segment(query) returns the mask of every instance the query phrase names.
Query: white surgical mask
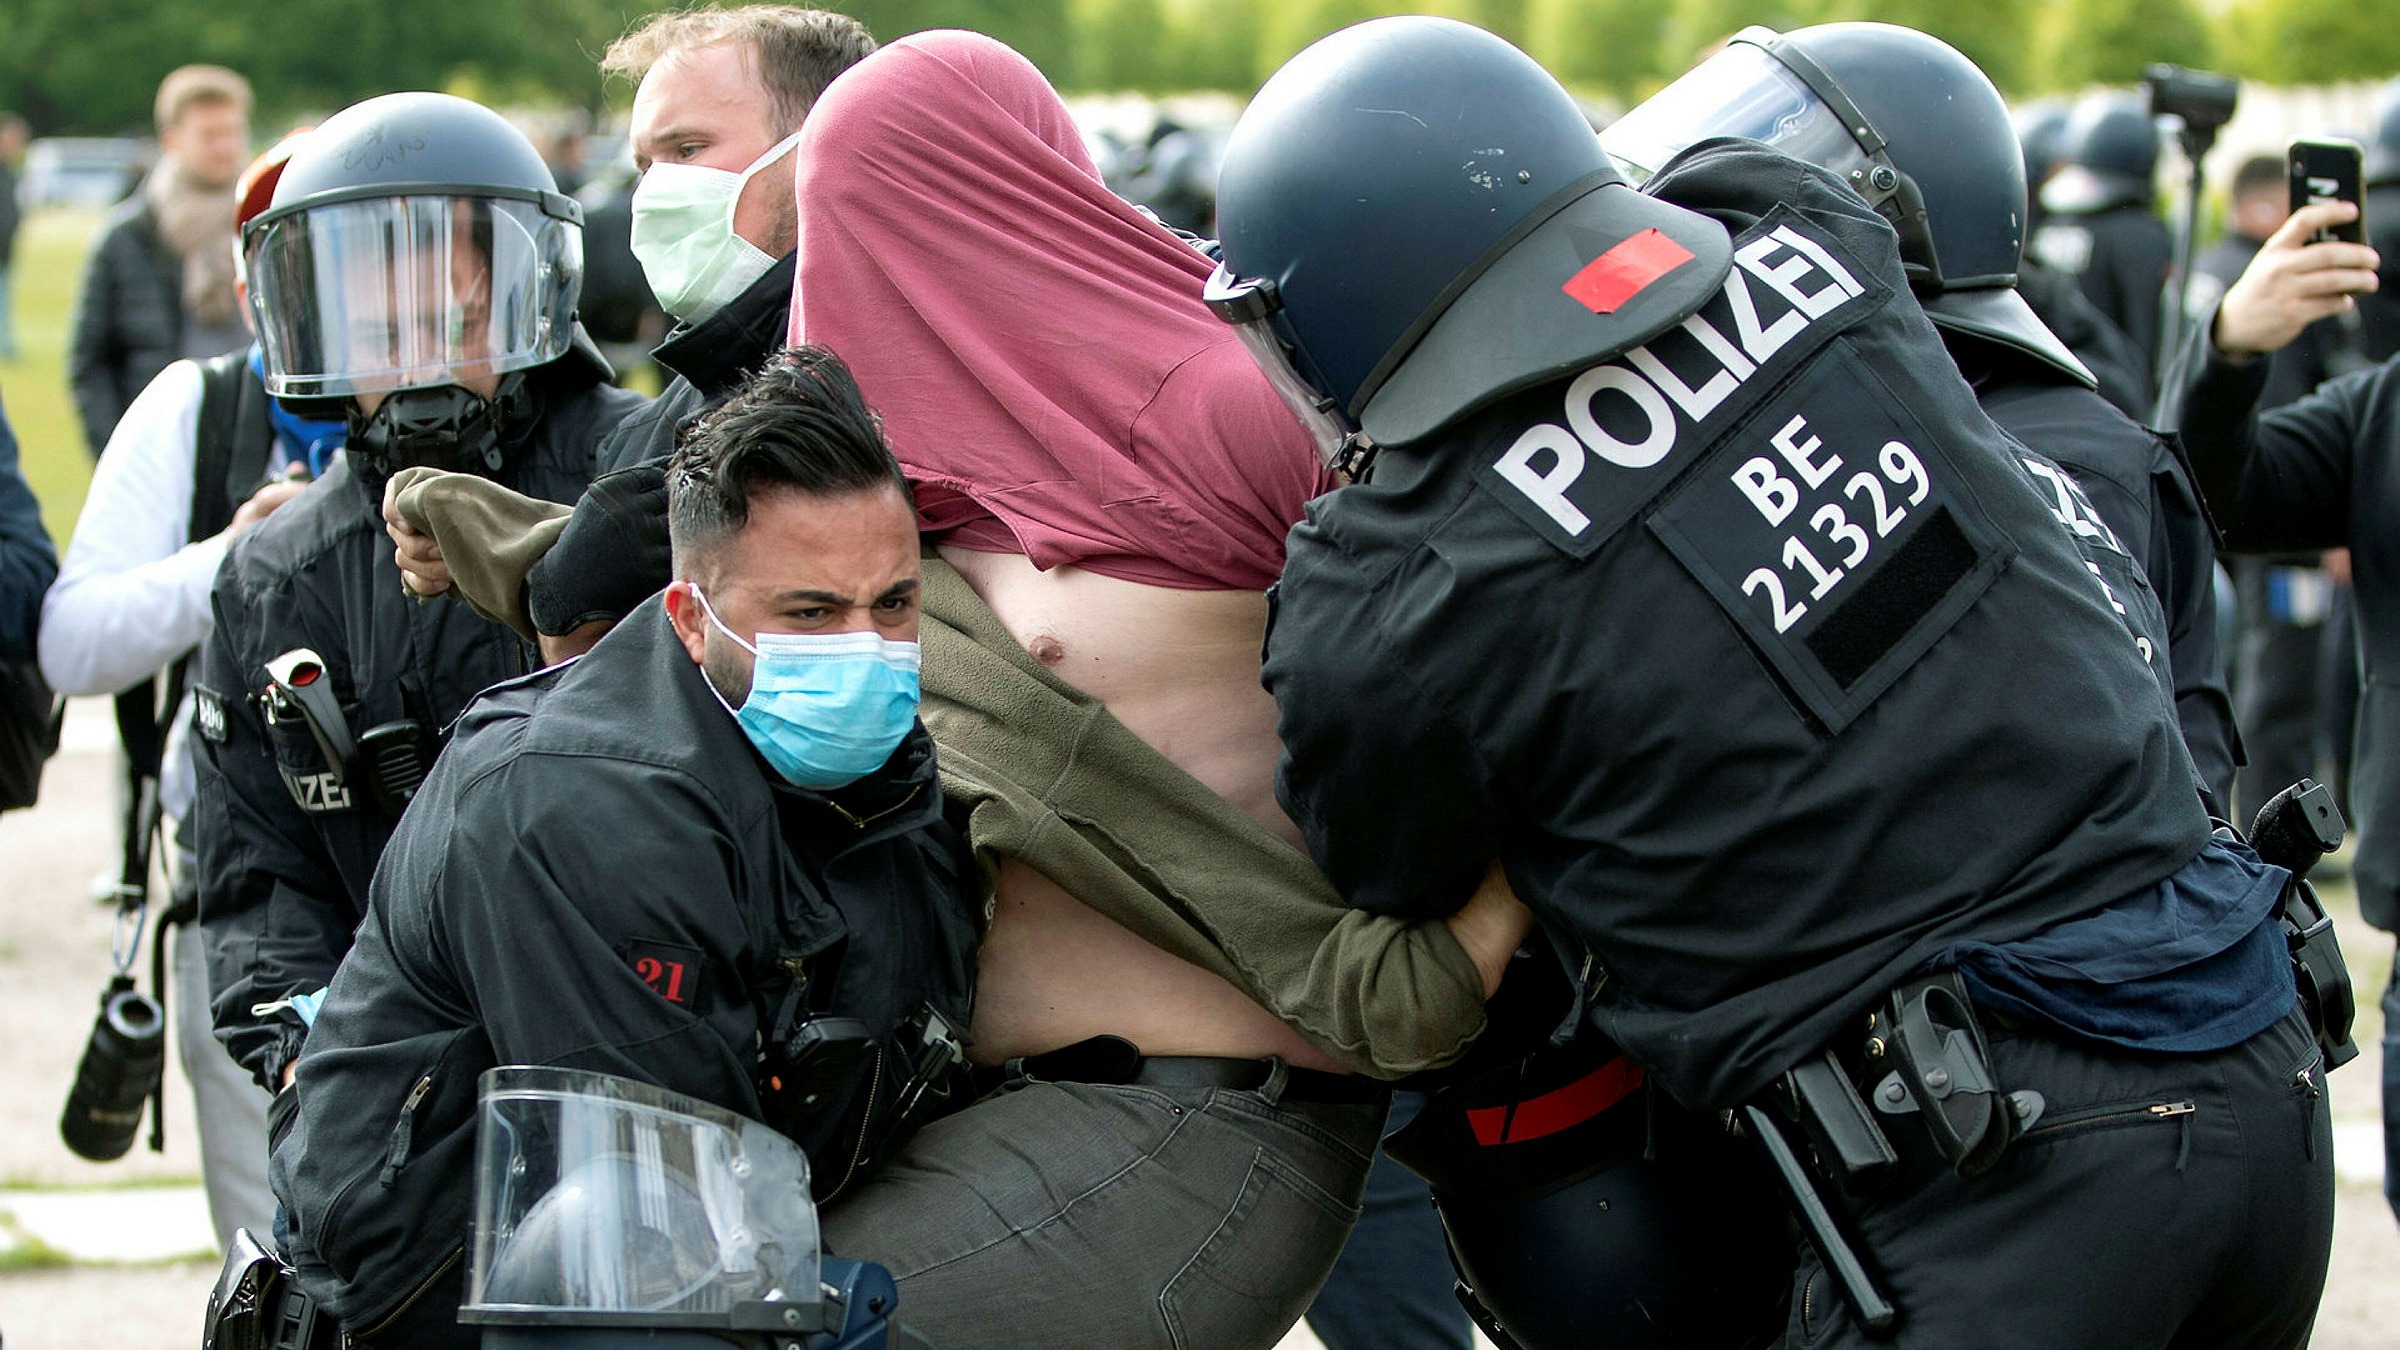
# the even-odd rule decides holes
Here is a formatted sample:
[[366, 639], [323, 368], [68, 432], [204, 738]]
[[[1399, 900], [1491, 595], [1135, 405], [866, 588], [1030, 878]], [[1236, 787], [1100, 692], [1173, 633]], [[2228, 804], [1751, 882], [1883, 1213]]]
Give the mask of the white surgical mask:
[[793, 150], [800, 135], [797, 131], [768, 150], [741, 173], [692, 165], [653, 163], [643, 174], [632, 200], [631, 248], [658, 302], [667, 313], [686, 323], [703, 322], [751, 286], [777, 261], [733, 231], [734, 210], [749, 180]]

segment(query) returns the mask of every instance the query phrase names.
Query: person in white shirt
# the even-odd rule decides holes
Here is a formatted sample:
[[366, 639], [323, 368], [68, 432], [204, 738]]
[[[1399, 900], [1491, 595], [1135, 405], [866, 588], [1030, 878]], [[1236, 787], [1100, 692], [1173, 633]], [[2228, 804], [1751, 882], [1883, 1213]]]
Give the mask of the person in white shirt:
[[[38, 662], [53, 690], [66, 695], [111, 695], [140, 684], [195, 650], [211, 629], [210, 589], [230, 541], [299, 494], [340, 441], [340, 426], [303, 423], [279, 411], [268, 418], [265, 470], [220, 532], [190, 539], [205, 387], [202, 361], [184, 360], [167, 366], [133, 401], [113, 431], [97, 464], [60, 576], [43, 601]], [[205, 962], [196, 924], [175, 928], [171, 998], [179, 1058], [195, 1094], [205, 1188], [221, 1246], [239, 1226], [268, 1232], [275, 1202], [265, 1176], [267, 1096], [212, 1036]], [[159, 802], [171, 841], [192, 800], [191, 702], [187, 697], [172, 711], [161, 761]], [[276, 175], [300, 132], [263, 154], [240, 179], [243, 222], [270, 199]], [[189, 844], [177, 842], [169, 868], [179, 895], [188, 887]], [[257, 386], [255, 367], [246, 367], [236, 377]]]

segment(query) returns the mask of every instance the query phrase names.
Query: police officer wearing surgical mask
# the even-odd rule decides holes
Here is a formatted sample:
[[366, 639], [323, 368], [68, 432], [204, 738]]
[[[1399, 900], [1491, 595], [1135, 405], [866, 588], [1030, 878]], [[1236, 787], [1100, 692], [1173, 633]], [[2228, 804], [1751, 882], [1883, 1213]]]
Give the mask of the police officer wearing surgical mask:
[[629, 131], [641, 179], [632, 198], [632, 248], [653, 293], [678, 324], [652, 355], [674, 378], [657, 400], [622, 424], [599, 450], [602, 473], [555, 549], [527, 580], [530, 617], [547, 639], [581, 633], [571, 644], [544, 642], [553, 656], [581, 649], [656, 588], [666, 571], [663, 482], [656, 465], [672, 450], [679, 428], [723, 398], [781, 344], [795, 275], [796, 209], [792, 193], [793, 153], [805, 115], [827, 82], [875, 49], [868, 30], [847, 15], [780, 5], [662, 13], [613, 44], [601, 63], [607, 73], [638, 78]]
[[[489, 690], [462, 715], [452, 745], [397, 832], [377, 877], [372, 916], [324, 1005], [298, 1073], [298, 1120], [276, 1151], [272, 1177], [293, 1219], [286, 1251], [303, 1290], [354, 1347], [472, 1348], [482, 1333], [457, 1321], [467, 1262], [478, 1079], [498, 1064], [552, 1064], [627, 1076], [767, 1123], [806, 1152], [816, 1199], [845, 1194], [913, 1124], [941, 1110], [957, 1082], [981, 908], [977, 868], [943, 811], [931, 740], [918, 719], [920, 559], [909, 489], [847, 371], [823, 348], [790, 352], [699, 422], [670, 469], [676, 580], [586, 657]], [[705, 1336], [667, 1333], [645, 1345], [726, 1344]], [[689, 1252], [659, 1250], [643, 1258], [670, 1268]]]
[[2184, 738], [2215, 815], [2228, 818], [2240, 749], [2223, 677], [2214, 618], [2214, 532], [2172, 447], [2097, 394], [2094, 374], [2036, 314], [2018, 290], [2027, 195], [2021, 150], [2000, 94], [1968, 58], [1931, 35], [1888, 24], [1840, 22], [1778, 34], [1755, 28], [1609, 128], [1601, 142], [1630, 174], [1642, 179], [1676, 152], [1713, 134], [1750, 136], [1838, 173], [1872, 200], [1891, 204], [1909, 285], [1989, 416], [2031, 450], [2022, 460], [2064, 524], [2092, 547], [2094, 566], [2111, 572], [2119, 603], [2158, 611], [2147, 659], [2172, 694]]
[[[2211, 834], [2188, 754], [2137, 631], [1952, 364], [1911, 291], [1895, 224], [1841, 178], [1745, 139], [1699, 141], [1629, 188], [1553, 79], [1498, 38], [1447, 20], [1402, 17], [1358, 25], [1305, 50], [1263, 87], [1231, 137], [1219, 186], [1224, 262], [1209, 292], [1333, 457], [1368, 476], [1319, 500], [1292, 534], [1263, 665], [1281, 714], [1280, 797], [1325, 873], [1354, 907], [1415, 919], [1456, 911], [1495, 856], [1580, 986], [1564, 1035], [1606, 1036], [1682, 1107], [1734, 1111], [1822, 1164], [1818, 1198], [1835, 1212], [1793, 1274], [1785, 1345], [2107, 1347], [2187, 1340], [2296, 1348], [2306, 1343], [2331, 1244], [2330, 1130], [2317, 1034], [2300, 1011], [2277, 913], [2285, 874]], [[1566, 1231], [1560, 1282], [1587, 1280]]]
[[490, 478], [531, 496], [570, 501], [590, 482], [593, 445], [642, 398], [608, 386], [610, 372], [574, 319], [581, 278], [580, 216], [525, 137], [492, 111], [447, 94], [409, 93], [368, 100], [330, 118], [290, 156], [269, 206], [245, 228], [246, 273], [268, 392], [296, 413], [346, 418], [347, 447], [319, 481], [232, 547], [212, 591], [213, 624], [194, 691], [198, 782], [190, 821], [217, 1036], [270, 1091], [284, 1086], [307, 1030], [307, 1011], [348, 949], [385, 843], [456, 716], [478, 690], [536, 667], [534, 647], [466, 606], [413, 604], [402, 588], [377, 510], [387, 478], [427, 465]]

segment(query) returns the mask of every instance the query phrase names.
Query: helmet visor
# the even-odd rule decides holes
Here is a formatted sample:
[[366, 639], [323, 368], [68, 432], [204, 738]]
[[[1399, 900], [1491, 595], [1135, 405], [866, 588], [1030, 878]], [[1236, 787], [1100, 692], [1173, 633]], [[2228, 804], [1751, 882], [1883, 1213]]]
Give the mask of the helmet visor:
[[1311, 436], [1325, 465], [1340, 472], [1355, 475], [1372, 443], [1344, 413], [1336, 400], [1316, 389], [1294, 364], [1291, 349], [1274, 328], [1272, 289], [1262, 283], [1238, 279], [1221, 263], [1204, 288], [1204, 298], [1212, 310], [1233, 326], [1246, 351], [1279, 396]]
[[1856, 184], [1870, 162], [1839, 116], [1794, 73], [1762, 47], [1737, 40], [1636, 107], [1599, 134], [1602, 146], [1633, 184], [1645, 183], [1685, 148], [1708, 138], [1730, 136], [1760, 141], [1789, 156], [1833, 170]]
[[750, 1302], [814, 1300], [820, 1279], [818, 1227], [805, 1156], [795, 1144], [759, 1122], [635, 1081], [576, 1070], [504, 1065], [482, 1077], [473, 1238], [466, 1309], [470, 1321], [603, 1322], [640, 1314], [704, 1324]]
[[342, 201], [259, 218], [245, 235], [250, 301], [264, 352], [268, 392], [284, 398], [322, 398], [459, 384], [545, 363], [564, 354], [570, 344], [581, 273], [581, 230], [529, 201], [467, 196], [406, 196]]

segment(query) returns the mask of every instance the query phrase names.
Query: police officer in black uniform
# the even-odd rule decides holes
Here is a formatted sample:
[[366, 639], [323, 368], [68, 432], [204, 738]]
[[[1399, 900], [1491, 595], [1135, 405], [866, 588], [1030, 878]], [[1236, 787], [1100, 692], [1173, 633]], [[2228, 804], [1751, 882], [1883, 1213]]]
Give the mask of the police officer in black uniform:
[[2142, 350], [2146, 369], [2157, 369], [2162, 326], [2161, 297], [2172, 259], [2172, 242], [2153, 208], [2158, 136], [2143, 95], [2102, 91], [2079, 103], [2064, 132], [2064, 165], [2041, 189], [2047, 219], [2032, 239], [2031, 252], [2042, 264], [2075, 277], [2086, 297]]
[[[2140, 349], [2082, 296], [2075, 277], [2046, 268], [2030, 257], [2019, 257], [2017, 291], [2048, 329], [2057, 336], [2096, 379], [2099, 393], [2133, 418], [2148, 418], [2155, 403], [2154, 380]], [[2040, 191], [2056, 168], [2072, 105], [2062, 100], [2038, 100], [2021, 108], [2011, 118], [2019, 146], [2027, 194], [2022, 222], [2022, 236], [2031, 239], [2045, 221]]]
[[[1841, 111], [1848, 138], [1816, 138], [1791, 148], [1868, 192], [1906, 205], [1900, 257], [1912, 289], [1989, 417], [2033, 452], [2024, 461], [2063, 523], [2096, 549], [2094, 565], [2105, 570], [2127, 552], [2139, 563], [2138, 579], [2114, 592], [2120, 604], [2146, 607], [2151, 591], [2165, 617], [2164, 636], [2144, 658], [2169, 679], [2184, 737], [2216, 816], [2229, 816], [2231, 781], [2240, 753], [2218, 651], [2214, 612], [2212, 528], [2172, 447], [2094, 392], [2094, 375], [2037, 316], [2016, 288], [2023, 246], [2021, 156], [2002, 97], [1974, 63], [1935, 37], [1893, 25], [1843, 22], [1777, 34], [1749, 29], [1733, 41], [1767, 54], [1822, 102]], [[1603, 147], [1644, 174], [1687, 145], [1713, 134], [1753, 134], [1773, 145], [1791, 122], [1761, 128], [1742, 117], [1752, 59], [1713, 59], [1685, 76], [1693, 93], [1663, 101], [1687, 115], [1713, 90], [1723, 111], [1681, 126], [1662, 125], [1644, 105], [1602, 134]]]
[[201, 744], [193, 830], [218, 1036], [270, 1091], [284, 1085], [305, 1033], [305, 997], [321, 991], [351, 943], [383, 845], [453, 719], [478, 690], [535, 668], [537, 653], [505, 628], [459, 605], [418, 605], [403, 591], [377, 509], [386, 479], [400, 468], [428, 464], [486, 474], [531, 495], [571, 502], [590, 480], [594, 444], [642, 399], [608, 386], [610, 371], [573, 320], [581, 275], [580, 212], [524, 137], [495, 113], [460, 98], [415, 92], [370, 99], [328, 119], [290, 160], [268, 209], [245, 230], [251, 298], [271, 395], [312, 415], [348, 417], [348, 450], [322, 481], [231, 551], [212, 596], [216, 627], [203, 656], [195, 721]]
[[[1838, 178], [1745, 140], [1702, 141], [1634, 192], [1596, 151], [1569, 96], [1518, 51], [1464, 24], [1408, 17], [1357, 25], [1303, 52], [1260, 91], [1230, 142], [1219, 192], [1226, 258], [1210, 293], [1336, 460], [1372, 475], [1319, 501], [1294, 533], [1267, 646], [1265, 680], [1282, 710], [1281, 798], [1335, 885], [1358, 907], [1413, 917], [1455, 910], [1495, 855], [1579, 976], [1584, 1014], [1678, 1102], [1704, 1111], [1777, 1101], [1778, 1083], [1842, 1084], [1846, 1139], [1880, 1138], [1897, 1159], [1842, 1171], [1878, 1187], [1833, 1195], [1869, 1282], [1889, 1294], [1907, 1346], [2164, 1344], [2180, 1326], [2246, 1346], [2304, 1344], [2331, 1242], [2329, 1132], [2316, 1039], [2298, 1010], [2275, 910], [2283, 875], [2209, 833], [2188, 755], [2135, 637], [1910, 300], [1894, 227]], [[1879, 1299], [1839, 1300], [1820, 1256], [1795, 1272], [1791, 1342], [1863, 1345]], [[1790, 116], [1829, 138], [1851, 134], [1765, 50], [1735, 46]]]
[[2043, 216], [2039, 200], [2040, 189], [2057, 165], [2065, 127], [2073, 106], [2063, 99], [2038, 99], [2024, 105], [2011, 114], [2011, 124], [2021, 152], [2023, 173], [2029, 192], [2025, 228], [2029, 233], [2041, 225]]
[[[698, 427], [676, 460], [678, 583], [585, 657], [488, 690], [461, 716], [456, 739], [390, 843], [368, 920], [312, 1033], [297, 1081], [298, 1119], [276, 1149], [273, 1179], [294, 1220], [286, 1252], [307, 1292], [358, 1346], [474, 1347], [478, 1330], [459, 1326], [479, 1076], [499, 1063], [553, 1063], [636, 1078], [771, 1124], [808, 1152], [816, 1196], [829, 1199], [872, 1168], [916, 1112], [945, 1100], [964, 1058], [947, 1027], [965, 1027], [981, 898], [963, 838], [944, 822], [931, 739], [916, 718], [916, 526], [904, 481], [847, 371], [821, 349], [804, 349], [764, 373]], [[784, 545], [837, 518], [858, 526], [814, 554]], [[841, 662], [841, 681], [790, 675], [793, 648], [818, 671]], [[831, 582], [854, 599], [820, 604]]]

